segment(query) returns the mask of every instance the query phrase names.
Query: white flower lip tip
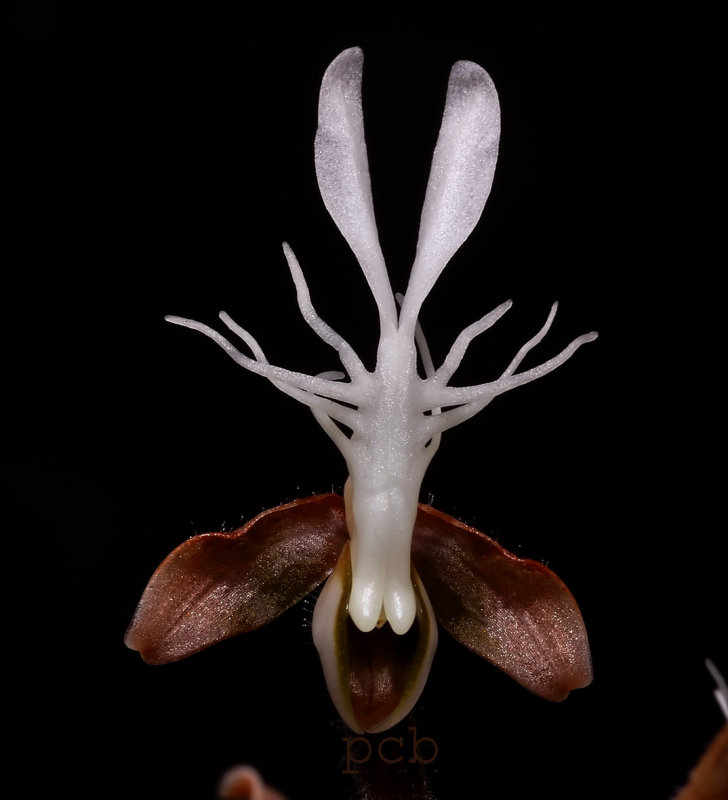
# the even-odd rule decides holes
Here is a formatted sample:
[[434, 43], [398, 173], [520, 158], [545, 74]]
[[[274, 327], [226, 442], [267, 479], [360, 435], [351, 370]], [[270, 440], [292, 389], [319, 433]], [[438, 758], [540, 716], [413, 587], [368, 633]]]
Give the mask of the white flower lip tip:
[[353, 622], [359, 630], [365, 633], [374, 629], [380, 621], [383, 612], [393, 631], [399, 635], [407, 633], [414, 621], [417, 609], [415, 594], [411, 584], [380, 589], [375, 582], [368, 582], [361, 586], [355, 582], [352, 587], [348, 607], [349, 614]]

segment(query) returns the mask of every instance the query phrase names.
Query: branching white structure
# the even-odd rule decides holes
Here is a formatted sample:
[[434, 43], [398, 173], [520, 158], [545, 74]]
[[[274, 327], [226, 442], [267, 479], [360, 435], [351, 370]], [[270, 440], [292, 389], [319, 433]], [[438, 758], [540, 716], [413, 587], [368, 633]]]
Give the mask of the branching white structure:
[[[387, 620], [396, 633], [406, 633], [415, 618], [416, 604], [411, 575], [410, 545], [422, 479], [443, 432], [481, 411], [495, 396], [547, 374], [564, 363], [583, 344], [596, 338], [596, 332], [580, 336], [560, 353], [535, 368], [516, 372], [526, 355], [546, 336], [556, 313], [556, 303], [540, 331], [523, 345], [498, 380], [459, 388], [449, 384], [473, 339], [491, 327], [512, 305], [507, 301], [461, 331], [440, 367], [433, 366], [417, 321], [421, 307], [443, 269], [477, 224], [491, 188], [498, 152], [500, 112], [496, 90], [488, 74], [474, 62], [460, 61], [452, 67], [442, 124], [434, 153], [422, 215], [416, 254], [407, 288], [398, 311], [379, 242], [372, 201], [361, 102], [362, 52], [354, 47], [341, 53], [326, 70], [321, 89], [315, 151], [317, 178], [324, 204], [360, 263], [379, 313], [380, 336], [375, 369], [369, 372], [350, 345], [315, 313], [300, 265], [287, 243], [282, 246], [296, 289], [300, 313], [316, 334], [336, 351], [346, 372], [311, 376], [270, 364], [256, 340], [225, 313], [219, 315], [224, 324], [246, 344], [253, 356], [245, 355], [226, 338], [203, 323], [172, 316], [166, 319], [209, 336], [239, 365], [270, 380], [277, 388], [307, 405], [344, 456], [349, 470], [345, 499], [351, 546], [352, 585], [348, 612], [359, 630], [368, 631]], [[426, 375], [417, 374], [418, 347]]]

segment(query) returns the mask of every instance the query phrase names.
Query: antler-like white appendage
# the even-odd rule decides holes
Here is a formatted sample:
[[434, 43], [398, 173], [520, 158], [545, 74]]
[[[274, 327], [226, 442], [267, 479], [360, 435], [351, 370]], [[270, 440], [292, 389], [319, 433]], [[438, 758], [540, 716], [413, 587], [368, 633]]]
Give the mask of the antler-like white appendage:
[[[541, 377], [564, 363], [583, 344], [596, 338], [596, 332], [580, 336], [554, 358], [521, 373], [515, 372], [525, 357], [547, 334], [557, 309], [555, 303], [542, 329], [522, 347], [497, 381], [454, 388], [449, 382], [474, 338], [491, 327], [512, 306], [509, 300], [460, 332], [440, 368], [434, 369], [418, 320], [420, 308], [443, 269], [477, 223], [491, 188], [498, 149], [500, 114], [496, 89], [486, 72], [473, 62], [457, 62], [451, 71], [442, 125], [436, 145], [422, 216], [415, 260], [399, 316], [379, 243], [372, 202], [361, 105], [362, 52], [356, 47], [342, 52], [327, 69], [321, 87], [315, 157], [318, 183], [324, 203], [361, 265], [379, 311], [380, 337], [376, 367], [369, 372], [349, 344], [316, 314], [297, 258], [286, 243], [283, 250], [296, 288], [300, 312], [313, 331], [336, 351], [346, 372], [311, 376], [271, 365], [253, 337], [221, 312], [222, 322], [249, 347], [252, 357], [243, 354], [224, 336], [202, 323], [171, 316], [168, 321], [196, 330], [210, 337], [244, 368], [268, 378], [276, 387], [310, 407], [313, 414], [344, 456], [350, 475], [345, 492], [348, 528], [351, 537], [352, 587], [348, 610], [355, 624], [364, 632], [387, 620], [396, 633], [406, 633], [415, 617], [416, 603], [410, 576], [410, 546], [422, 479], [443, 431], [476, 414], [497, 395]], [[424, 378], [417, 371], [417, 349], [425, 366]]]

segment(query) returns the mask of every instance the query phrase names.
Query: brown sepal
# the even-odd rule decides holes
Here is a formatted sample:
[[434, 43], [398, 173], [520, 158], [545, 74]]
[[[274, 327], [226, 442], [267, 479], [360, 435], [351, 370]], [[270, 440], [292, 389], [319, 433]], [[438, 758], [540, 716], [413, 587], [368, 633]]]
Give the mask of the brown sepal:
[[572, 689], [584, 687], [592, 681], [592, 666], [586, 630], [577, 604], [564, 583], [544, 565], [536, 561], [518, 558], [480, 531], [428, 506], [420, 505], [413, 537], [412, 560], [426, 588], [439, 623], [457, 640], [504, 671], [529, 690], [544, 698], [555, 701], [563, 700]]
[[155, 572], [147, 585], [126, 635], [126, 645], [138, 651], [149, 664], [161, 664], [179, 660], [231, 636], [258, 628], [274, 619], [305, 596], [330, 574], [347, 539], [343, 498], [333, 493], [298, 500], [266, 511], [230, 533], [207, 533], [190, 538], [170, 553]]

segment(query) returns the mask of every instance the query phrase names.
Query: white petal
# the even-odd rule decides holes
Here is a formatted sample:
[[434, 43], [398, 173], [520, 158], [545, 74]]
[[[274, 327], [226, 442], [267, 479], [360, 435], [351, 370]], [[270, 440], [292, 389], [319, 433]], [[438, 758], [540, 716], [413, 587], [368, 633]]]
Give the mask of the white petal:
[[500, 130], [500, 110], [496, 89], [488, 74], [476, 63], [460, 60], [451, 70], [443, 119], [434, 155], [421, 219], [417, 252], [402, 310], [402, 318], [413, 325], [423, 301], [449, 260], [473, 230], [479, 219], [491, 188], [497, 159]]
[[363, 55], [359, 48], [351, 48], [341, 53], [327, 68], [320, 91], [318, 128], [315, 140], [315, 166], [320, 192], [329, 213], [358, 259], [375, 299], [382, 319], [396, 325], [396, 310], [389, 280], [379, 241], [373, 207], [361, 102], [361, 87]]

